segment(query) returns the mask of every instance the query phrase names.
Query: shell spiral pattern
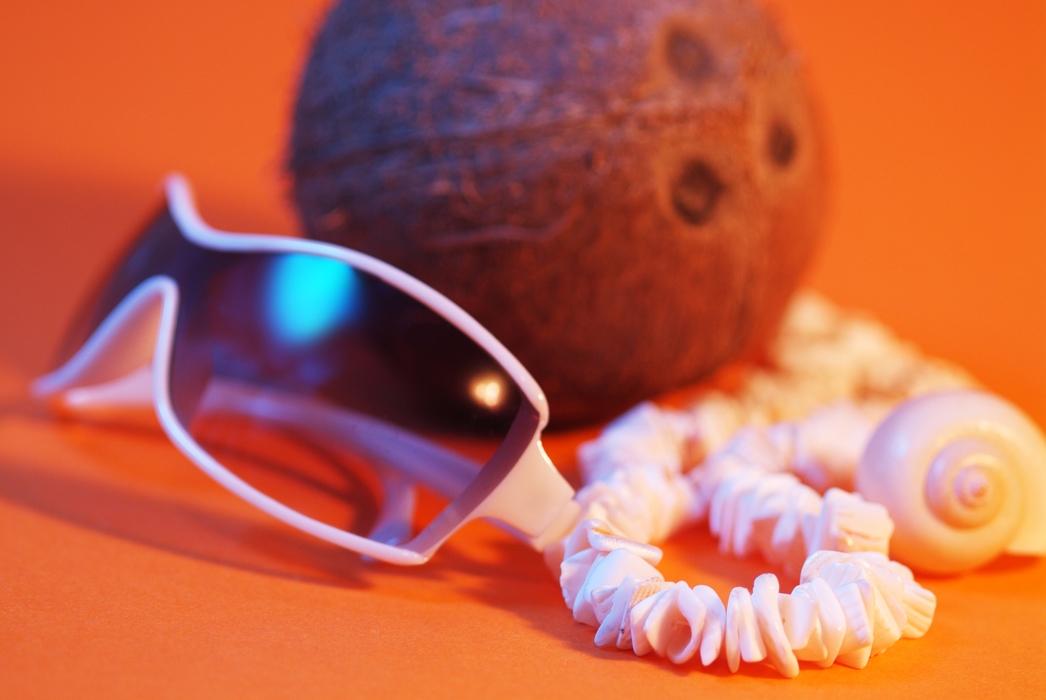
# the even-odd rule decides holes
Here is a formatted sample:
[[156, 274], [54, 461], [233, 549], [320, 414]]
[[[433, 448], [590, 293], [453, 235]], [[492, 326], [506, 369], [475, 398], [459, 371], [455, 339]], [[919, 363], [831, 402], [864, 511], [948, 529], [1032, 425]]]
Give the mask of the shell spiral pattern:
[[859, 492], [884, 505], [893, 513], [898, 526], [892, 544], [897, 555], [923, 571], [952, 574], [981, 566], [1004, 551], [1024, 555], [1046, 555], [1046, 439], [1034, 423], [1010, 403], [984, 392], [967, 390], [935, 393], [908, 401], [891, 414], [874, 433], [860, 461], [855, 478]]

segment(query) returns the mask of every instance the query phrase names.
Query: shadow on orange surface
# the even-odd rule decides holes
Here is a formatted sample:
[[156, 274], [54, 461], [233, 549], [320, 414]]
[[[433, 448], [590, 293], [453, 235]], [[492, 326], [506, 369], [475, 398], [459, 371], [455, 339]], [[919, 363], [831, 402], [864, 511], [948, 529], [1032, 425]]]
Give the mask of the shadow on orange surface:
[[[0, 451], [0, 497], [56, 519], [130, 542], [213, 563], [289, 579], [360, 588], [373, 586], [376, 580], [402, 579], [414, 583], [463, 576], [471, 582], [464, 589], [480, 595], [487, 602], [516, 600], [522, 584], [537, 586], [537, 599], [553, 602], [557, 613], [562, 605], [539, 555], [491, 525], [479, 522], [468, 526], [423, 567], [401, 567], [363, 562], [357, 555], [283, 525], [223, 490], [180, 454], [160, 431], [57, 421], [33, 409], [7, 413], [0, 421], [0, 434], [6, 446]], [[746, 585], [766, 567], [758, 558], [734, 559], [721, 557], [709, 533], [692, 529], [665, 546], [672, 552], [664, 572], [671, 578], [685, 578], [686, 572], [705, 569], [715, 572], [703, 579], [725, 597], [733, 586]], [[420, 508], [430, 511], [442, 506], [431, 501]], [[270, 450], [265, 461], [284, 461]], [[786, 588], [799, 582], [781, 576]], [[473, 587], [478, 580], [484, 583], [480, 590]]]

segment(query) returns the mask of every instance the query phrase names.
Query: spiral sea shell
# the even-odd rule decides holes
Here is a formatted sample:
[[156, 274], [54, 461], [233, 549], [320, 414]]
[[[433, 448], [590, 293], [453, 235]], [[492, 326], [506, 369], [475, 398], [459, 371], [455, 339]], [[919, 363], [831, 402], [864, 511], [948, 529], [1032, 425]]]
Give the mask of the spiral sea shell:
[[907, 401], [890, 414], [873, 435], [861, 459], [855, 477], [857, 491], [866, 499], [886, 506], [896, 526], [891, 545], [891, 556], [921, 570], [938, 573], [956, 573], [977, 567], [1004, 553], [1046, 555], [1046, 442], [1041, 431], [1016, 407], [986, 392], [963, 390], [929, 394]]

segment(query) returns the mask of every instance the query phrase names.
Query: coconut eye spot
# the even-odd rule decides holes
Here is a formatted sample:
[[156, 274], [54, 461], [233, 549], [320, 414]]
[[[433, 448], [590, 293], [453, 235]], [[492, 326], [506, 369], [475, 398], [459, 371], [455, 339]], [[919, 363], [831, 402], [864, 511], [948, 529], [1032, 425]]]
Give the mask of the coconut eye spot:
[[782, 169], [788, 167], [794, 159], [797, 149], [797, 140], [794, 132], [788, 124], [779, 120], [773, 122], [770, 127], [767, 142], [767, 154], [773, 164]]
[[678, 215], [686, 222], [693, 225], [701, 225], [709, 221], [713, 215], [717, 203], [725, 187], [710, 166], [704, 162], [695, 160], [687, 163], [673, 185], [671, 195], [672, 205]]
[[666, 40], [665, 47], [666, 61], [676, 75], [682, 80], [693, 83], [703, 82], [712, 75], [714, 68], [714, 61], [712, 55], [705, 42], [699, 37], [684, 29], [677, 28], [670, 31]]

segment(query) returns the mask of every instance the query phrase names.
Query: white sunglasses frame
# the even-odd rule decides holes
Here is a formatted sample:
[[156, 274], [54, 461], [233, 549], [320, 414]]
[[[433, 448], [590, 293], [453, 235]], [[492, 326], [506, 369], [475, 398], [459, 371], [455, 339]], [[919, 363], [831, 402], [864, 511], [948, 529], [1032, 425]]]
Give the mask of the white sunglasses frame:
[[[252, 487], [224, 466], [193, 438], [175, 415], [169, 392], [170, 363], [179, 301], [178, 284], [163, 274], [146, 279], [126, 296], [64, 365], [33, 382], [32, 393], [67, 414], [106, 420], [151, 405], [160, 425], [175, 447], [211, 478], [251, 505], [295, 528], [340, 547], [392, 564], [417, 565], [426, 562], [446, 539], [467, 522], [481, 517], [498, 521], [539, 551], [571, 525], [578, 511], [573, 490], [545, 453], [540, 438], [549, 416], [548, 401], [537, 383], [522, 365], [489, 331], [447, 297], [401, 270], [358, 251], [316, 241], [280, 236], [223, 232], [208, 226], [198, 214], [188, 182], [180, 175], [169, 175], [164, 182], [168, 209], [183, 236], [198, 247], [222, 252], [310, 254], [338, 260], [372, 275], [425, 304], [471, 338], [499, 363], [538, 413], [538, 423], [518, 461], [504, 474], [481, 470], [434, 521], [403, 546], [375, 540], [328, 525], [292, 509]], [[405, 478], [382, 478], [386, 501], [374, 532], [395, 530], [413, 511], [411, 477], [426, 483], [448, 479], [418, 463]], [[439, 448], [422, 446], [417, 456], [440, 458]]]

